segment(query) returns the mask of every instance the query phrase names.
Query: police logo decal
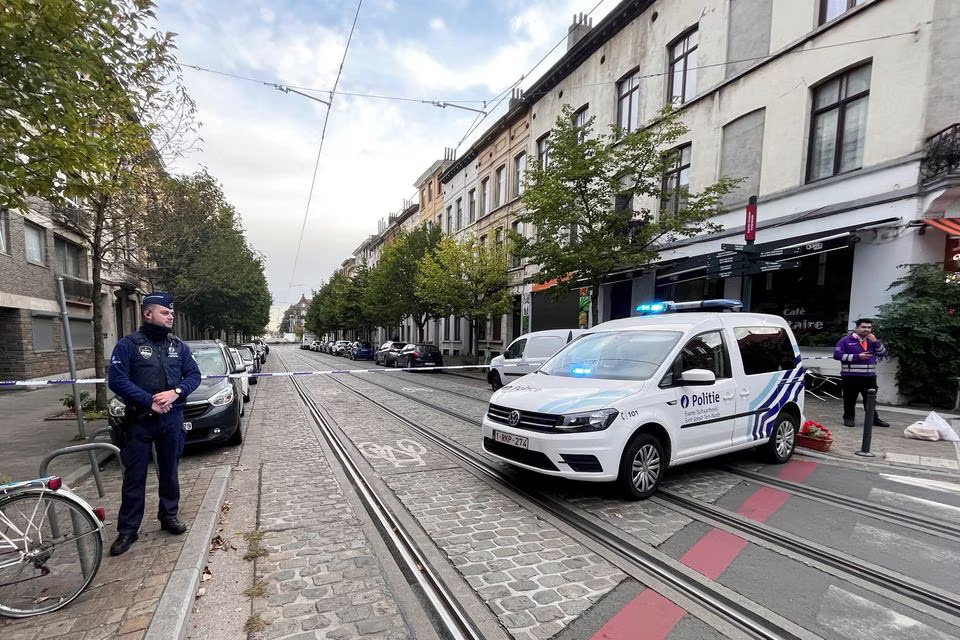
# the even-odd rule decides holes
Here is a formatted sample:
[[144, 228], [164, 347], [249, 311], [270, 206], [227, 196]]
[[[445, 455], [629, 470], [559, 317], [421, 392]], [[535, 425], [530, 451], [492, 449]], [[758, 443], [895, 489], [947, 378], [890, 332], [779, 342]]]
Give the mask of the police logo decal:
[[176, 346], [171, 344], [168, 349], [168, 357], [171, 358], [178, 358], [179, 356]]
[[149, 359], [153, 354], [153, 350], [151, 346], [144, 345], [139, 347], [139, 352], [140, 356], [144, 359]]

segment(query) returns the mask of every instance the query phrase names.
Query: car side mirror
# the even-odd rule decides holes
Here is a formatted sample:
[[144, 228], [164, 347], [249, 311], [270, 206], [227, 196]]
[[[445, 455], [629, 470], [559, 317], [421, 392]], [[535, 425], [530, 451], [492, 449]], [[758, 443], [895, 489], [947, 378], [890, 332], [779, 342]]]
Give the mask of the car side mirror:
[[246, 367], [244, 366], [237, 366], [233, 371], [233, 373], [237, 374], [246, 372]]
[[691, 369], [681, 373], [681, 381], [684, 386], [709, 386], [715, 384], [716, 377], [713, 371], [702, 369]]

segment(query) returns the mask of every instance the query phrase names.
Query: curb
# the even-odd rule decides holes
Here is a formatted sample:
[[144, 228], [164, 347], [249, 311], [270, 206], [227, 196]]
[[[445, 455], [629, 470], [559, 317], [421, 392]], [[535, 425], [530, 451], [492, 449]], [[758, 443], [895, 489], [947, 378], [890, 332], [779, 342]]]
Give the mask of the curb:
[[187, 540], [182, 548], [176, 565], [162, 592], [158, 605], [143, 640], [181, 640], [185, 637], [192, 605], [201, 580], [201, 575], [209, 550], [209, 543], [214, 531], [222, 503], [226, 496], [231, 469], [230, 465], [219, 465], [215, 470], [196, 517], [187, 535]]

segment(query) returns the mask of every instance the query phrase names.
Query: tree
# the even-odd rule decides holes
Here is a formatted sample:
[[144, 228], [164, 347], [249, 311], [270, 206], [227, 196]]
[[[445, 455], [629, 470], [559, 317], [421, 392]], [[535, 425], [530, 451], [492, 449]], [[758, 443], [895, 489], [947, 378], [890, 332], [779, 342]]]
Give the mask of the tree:
[[908, 272], [890, 285], [889, 290], [897, 289], [890, 302], [881, 306], [876, 331], [891, 353], [898, 360], [897, 383], [900, 391], [912, 402], [950, 408], [956, 392], [956, 379], [960, 374], [960, 363], [955, 356], [960, 350], [960, 278], [957, 274], [945, 272], [940, 264], [900, 265]]
[[[593, 135], [593, 117], [582, 127], [576, 126], [572, 107], [565, 105], [549, 137], [550, 150], [548, 166], [533, 166], [526, 172], [526, 186], [522, 198], [524, 209], [517, 220], [536, 230], [532, 238], [510, 233], [515, 254], [540, 266], [534, 281], [541, 284], [556, 281], [554, 295], [561, 297], [574, 280], [591, 288], [592, 324], [598, 323], [599, 289], [608, 274], [617, 268], [655, 263], [666, 244], [679, 238], [720, 231], [720, 226], [709, 220], [721, 211], [721, 198], [739, 182], [726, 177], [694, 194], [685, 189], [672, 190], [663, 177], [678, 159], [675, 146], [688, 131], [675, 113], [665, 109], [651, 125], [629, 133], [615, 127], [610, 134]], [[676, 212], [666, 205], [676, 203]]]
[[425, 326], [429, 319], [439, 315], [435, 306], [418, 294], [416, 287], [416, 280], [423, 257], [433, 254], [442, 237], [441, 228], [422, 225], [408, 232], [403, 232], [391, 243], [386, 246], [376, 266], [371, 270], [365, 297], [365, 305], [374, 324], [387, 327], [395, 327], [406, 317], [410, 317], [418, 328], [418, 340], [423, 341]]
[[428, 254], [422, 259], [416, 281], [416, 292], [442, 316], [451, 315], [467, 318], [470, 322], [469, 343], [471, 354], [476, 354], [475, 328], [478, 321], [505, 314], [511, 303], [508, 287], [507, 258], [505, 250], [501, 247], [481, 244], [472, 236], [460, 241], [453, 236], [445, 236], [440, 241], [433, 254]]

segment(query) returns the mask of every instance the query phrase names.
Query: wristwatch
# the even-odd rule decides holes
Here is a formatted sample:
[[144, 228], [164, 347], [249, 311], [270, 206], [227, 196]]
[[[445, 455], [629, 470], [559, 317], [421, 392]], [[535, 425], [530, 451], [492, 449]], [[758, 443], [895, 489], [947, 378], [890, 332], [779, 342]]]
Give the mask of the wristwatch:
[[182, 396], [183, 392], [182, 388], [180, 387], [176, 387], [174, 390], [177, 396]]

